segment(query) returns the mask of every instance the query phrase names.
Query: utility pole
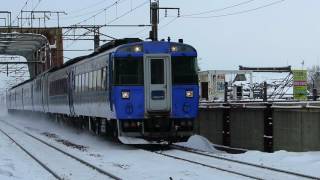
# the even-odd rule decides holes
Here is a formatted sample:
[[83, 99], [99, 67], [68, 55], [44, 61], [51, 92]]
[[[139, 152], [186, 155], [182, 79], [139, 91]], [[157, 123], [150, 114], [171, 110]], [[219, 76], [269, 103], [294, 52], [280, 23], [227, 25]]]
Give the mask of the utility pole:
[[158, 41], [158, 32], [159, 16], [159, 2], [157, 1], [153, 2], [149, 2], [151, 3], [150, 6], [150, 13], [152, 14], [150, 14], [152, 29], [150, 32], [150, 39], [153, 41]]
[[180, 8], [161, 7], [159, 7], [159, 0], [150, 0], [150, 24], [151, 22], [152, 29], [149, 34], [149, 39], [151, 39], [153, 41], [158, 41], [158, 33], [159, 15], [159, 11], [160, 9], [165, 10], [165, 16], [167, 16], [167, 11], [170, 10], [177, 10], [178, 12], [178, 18], [180, 15]]

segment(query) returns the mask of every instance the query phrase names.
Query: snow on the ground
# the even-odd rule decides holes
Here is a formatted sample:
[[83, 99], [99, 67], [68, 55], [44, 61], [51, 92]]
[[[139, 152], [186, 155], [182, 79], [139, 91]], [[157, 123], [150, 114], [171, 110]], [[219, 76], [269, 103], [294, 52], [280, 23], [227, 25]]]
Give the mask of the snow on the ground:
[[55, 179], [54, 177], [50, 175], [50, 174], [31, 158], [7, 137], [4, 134], [0, 133], [0, 179], [3, 180], [19, 179], [38, 180], [51, 179]]
[[[73, 128], [69, 128], [50, 121], [48, 119], [16, 116], [0, 115], [0, 119], [2, 119], [21, 128], [23, 128], [34, 135], [62, 149], [111, 173], [124, 179], [168, 179], [172, 178], [173, 180], [180, 179], [188, 180], [189, 179], [199, 179], [203, 180], [208, 179], [244, 179], [243, 177], [212, 169], [197, 165], [192, 164], [167, 157], [133, 147], [109, 141], [101, 137], [97, 137], [87, 132], [77, 130]], [[76, 145], [85, 148], [75, 148], [72, 146], [67, 146], [60, 142], [61, 138], [70, 142]]]
[[[124, 145], [107, 140], [101, 137], [97, 137], [87, 132], [78, 130], [61, 125], [44, 118], [25, 117], [8, 115], [4, 112], [0, 112], [0, 118], [16, 126], [23, 128], [34, 135], [52, 144], [104, 169], [109, 172], [126, 179], [168, 179], [171, 177], [175, 179], [244, 179], [242, 177], [203, 167], [176, 160], [135, 148], [131, 146]], [[230, 154], [218, 151], [210, 146], [210, 142], [201, 136], [193, 136], [188, 142], [178, 144], [185, 146], [213, 153], [217, 155], [264, 165], [315, 176], [320, 177], [320, 152], [307, 152], [297, 153], [281, 151], [273, 153], [266, 153], [255, 151], [249, 151], [243, 154]], [[5, 157], [8, 156], [15, 168], [9, 172], [14, 175], [8, 179], [19, 179], [18, 177], [25, 177], [18, 174], [27, 174], [26, 178], [19, 178], [22, 179], [37, 179], [31, 177], [40, 177], [47, 173], [39, 167], [31, 160], [26, 160], [28, 157], [21, 152], [16, 152], [20, 149], [2, 142], [6, 139], [0, 135], [0, 173], [4, 169], [2, 165], [6, 163]], [[66, 140], [84, 148], [75, 148], [72, 146], [66, 146], [60, 140]], [[5, 178], [0, 175], [1, 180]], [[2, 155], [7, 152], [6, 156]], [[49, 179], [47, 178], [38, 178], [41, 179]], [[8, 171], [8, 168], [4, 170]]]
[[260, 165], [277, 168], [308, 175], [315, 176], [320, 178], [320, 152], [297, 152], [277, 151], [273, 153], [268, 153], [257, 151], [248, 151], [242, 154], [232, 154], [224, 153], [213, 148], [209, 148], [214, 146], [207, 139], [203, 137], [198, 135], [194, 135], [185, 143], [177, 143], [179, 145], [208, 152], [212, 152], [217, 155], [238, 160], [253, 163]]
[[244, 161], [275, 168], [288, 170], [289, 171], [296, 172], [317, 177], [320, 179], [320, 152], [293, 152], [281, 151], [277, 151], [273, 153], [267, 153], [256, 151], [249, 151], [245, 153], [233, 155], [229, 154], [224, 154], [224, 156], [239, 160]]

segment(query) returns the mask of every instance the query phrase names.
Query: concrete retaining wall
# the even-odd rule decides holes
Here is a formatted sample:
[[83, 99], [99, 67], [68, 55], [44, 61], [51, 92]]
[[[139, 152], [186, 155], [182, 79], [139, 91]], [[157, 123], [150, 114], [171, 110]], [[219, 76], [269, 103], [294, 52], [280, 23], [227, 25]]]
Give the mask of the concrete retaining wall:
[[222, 117], [223, 113], [222, 109], [218, 109], [214, 108], [215, 109], [200, 109], [199, 112], [199, 116], [197, 120], [196, 121], [196, 127], [195, 129], [197, 134], [199, 134], [209, 139], [212, 143], [217, 144], [222, 144], [222, 129], [223, 131], [222, 124]]
[[[200, 108], [199, 115], [196, 124], [195, 132], [209, 139], [212, 143], [222, 145], [229, 145], [232, 147], [264, 151], [266, 144], [265, 138], [266, 130], [266, 117], [272, 117], [266, 115], [265, 107], [255, 108], [229, 108], [230, 124], [228, 124], [230, 131], [230, 144], [223, 144], [225, 124], [226, 121], [223, 117], [223, 112], [225, 108], [221, 107], [219, 108]], [[295, 151], [320, 151], [320, 108], [310, 108], [306, 107], [296, 108], [274, 107], [271, 109], [273, 122], [271, 128], [272, 136], [270, 136], [271, 140], [271, 145], [274, 151], [280, 150]]]
[[264, 151], [264, 113], [264, 109], [248, 109], [244, 108], [246, 109], [231, 109], [230, 116], [230, 123], [231, 147], [241, 148], [248, 149]]
[[273, 115], [274, 119], [273, 129], [274, 131], [273, 142], [274, 140], [274, 150], [303, 151], [316, 151], [320, 150], [320, 109], [310, 109], [307, 108], [303, 109], [274, 109]]

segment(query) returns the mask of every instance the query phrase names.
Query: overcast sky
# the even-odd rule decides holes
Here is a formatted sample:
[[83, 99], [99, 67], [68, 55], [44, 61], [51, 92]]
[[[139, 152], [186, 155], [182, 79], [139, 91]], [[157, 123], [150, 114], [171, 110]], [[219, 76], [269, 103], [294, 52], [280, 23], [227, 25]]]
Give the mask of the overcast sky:
[[[250, 66], [282, 66], [291, 65], [296, 68], [301, 68], [301, 62], [305, 61], [305, 68], [320, 63], [320, 25], [319, 21], [320, 13], [320, 0], [287, 0], [283, 1], [273, 0], [160, 0], [160, 5], [166, 7], [181, 7], [181, 18], [174, 18], [178, 14], [174, 11], [168, 11], [168, 17], [164, 18], [164, 10], [161, 14], [160, 30], [159, 37], [164, 38], [170, 36], [173, 41], [183, 37], [185, 43], [192, 45], [198, 50], [201, 70], [214, 69], [237, 69], [239, 65]], [[114, 4], [115, 0], [47, 0], [43, 0], [38, 4], [39, 0], [30, 0], [23, 10], [43, 10], [66, 11], [69, 15], [61, 17], [61, 25], [68, 25], [75, 24], [91, 17], [102, 9]], [[110, 24], [149, 24], [149, 3], [145, 0], [121, 0], [117, 5], [81, 24], [102, 24], [109, 23], [116, 18], [121, 17]], [[132, 36], [147, 38], [149, 29], [141, 28], [106, 28], [101, 32], [118, 38]], [[27, 0], [11, 0], [3, 2], [0, 9], [12, 11], [15, 18]], [[85, 49], [92, 48], [94, 42], [85, 42], [77, 43], [65, 42], [65, 47], [69, 49], [81, 48]], [[80, 51], [71, 53], [65, 53], [66, 58], [80, 55]], [[123, 13], [133, 11], [122, 17]], [[190, 14], [194, 16], [185, 16]]]

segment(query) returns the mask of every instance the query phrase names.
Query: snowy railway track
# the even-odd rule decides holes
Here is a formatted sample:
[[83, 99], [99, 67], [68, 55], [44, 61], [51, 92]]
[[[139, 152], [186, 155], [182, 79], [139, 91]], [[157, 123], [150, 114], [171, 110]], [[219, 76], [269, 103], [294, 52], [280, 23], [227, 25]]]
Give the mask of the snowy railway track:
[[17, 142], [8, 134], [0, 128], [0, 132], [10, 139], [14, 144], [15, 144], [23, 151], [34, 160], [42, 167], [57, 179], [62, 179], [59, 175], [54, 172], [47, 166], [43, 163], [37, 158], [33, 155], [21, 145]]
[[219, 156], [210, 154], [196, 150], [175, 145], [169, 146], [173, 149], [178, 150], [177, 152], [170, 153], [170, 151], [159, 151], [155, 153], [176, 159], [184, 161], [191, 163], [200, 165], [234, 174], [253, 179], [271, 179], [269, 178], [276, 179], [315, 179], [320, 180], [320, 177], [316, 177], [289, 171], [284, 170], [251, 163], [240, 161]]
[[[61, 180], [70, 179], [110, 179], [121, 180], [121, 178], [114, 175], [98, 167], [54, 146], [35, 136], [5, 121], [0, 120], [1, 124], [0, 132], [6, 136], [41, 166], [45, 169], [57, 179]], [[50, 156], [51, 158], [47, 158]]]
[[203, 163], [192, 160], [186, 159], [187, 158], [182, 158], [177, 156], [166, 154], [162, 152], [154, 152], [154, 153], [168, 157], [179, 160], [187, 162], [194, 164], [203, 166], [209, 168], [222, 171], [233, 174], [241, 176], [252, 179], [261, 179], [261, 178], [249, 175], [235, 171], [227, 169], [222, 168], [217, 166], [210, 165]]

